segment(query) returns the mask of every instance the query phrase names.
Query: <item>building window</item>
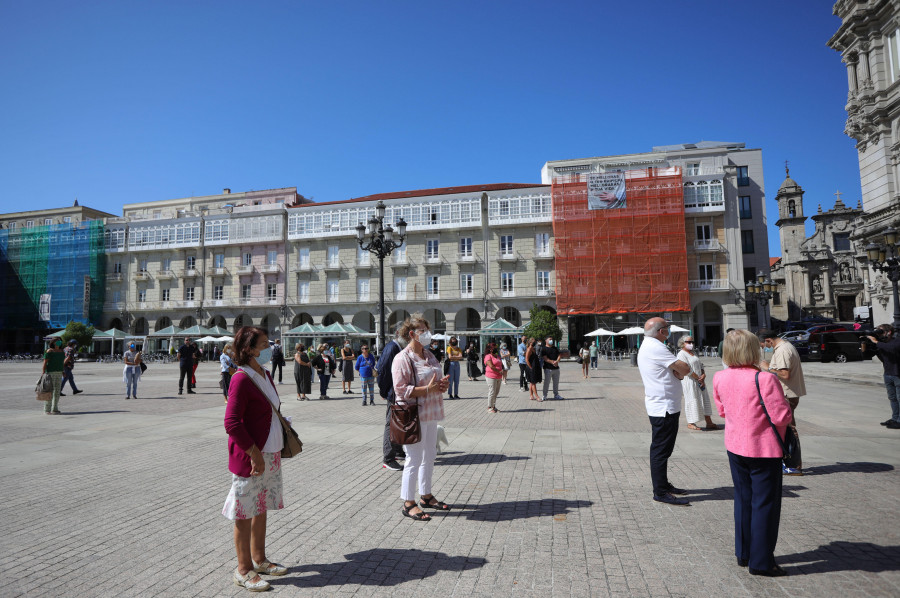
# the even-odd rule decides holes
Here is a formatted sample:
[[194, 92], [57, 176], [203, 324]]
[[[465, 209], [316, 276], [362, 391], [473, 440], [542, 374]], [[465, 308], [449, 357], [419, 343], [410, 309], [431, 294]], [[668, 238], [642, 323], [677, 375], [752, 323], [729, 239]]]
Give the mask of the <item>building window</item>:
[[164, 258], [162, 264], [162, 270], [166, 271], [170, 271], [171, 269], [171, 258]]
[[749, 186], [750, 184], [748, 166], [737, 166], [737, 182], [738, 186]]
[[339, 267], [339, 245], [329, 245], [326, 250], [327, 254], [327, 263], [328, 267], [333, 268]]
[[900, 49], [900, 30], [895, 29], [892, 33], [886, 36], [885, 53], [887, 58], [885, 67], [889, 75], [891, 85], [900, 78], [900, 52], [897, 51]]
[[339, 280], [335, 279], [333, 280], [328, 280], [326, 289], [327, 291], [327, 300], [330, 302], [335, 302], [339, 300]]
[[511, 257], [513, 254], [513, 235], [501, 235], [500, 240], [500, 252], [501, 256], [507, 257]]
[[113, 294], [113, 302], [116, 304], [120, 303], [121, 299], [121, 291], [115, 291]]
[[472, 247], [472, 237], [466, 237], [464, 238], [460, 238], [459, 243], [459, 256], [462, 258], [471, 258], [473, 254]]
[[267, 265], [272, 266], [276, 266], [277, 264], [278, 252], [273, 250], [274, 251], [268, 251], [267, 258]]
[[752, 230], [742, 230], [741, 232], [742, 252], [745, 254], [750, 254], [755, 252], [754, 245], [754, 239]]
[[746, 267], [743, 269], [744, 281], [745, 285], [751, 282], [756, 282], [757, 275], [755, 268], [751, 267]]
[[241, 298], [248, 301], [251, 297], [251, 284], [242, 284], [241, 289]]
[[780, 292], [776, 291], [774, 292], [773, 293], [773, 297], [772, 302], [773, 300], [773, 305], [777, 306], [781, 306]]
[[157, 220], [162, 218], [162, 215], [160, 210], [155, 210], [153, 213], [153, 219], [155, 219]]
[[395, 300], [406, 300], [407, 296], [407, 278], [404, 276], [394, 277], [394, 284]]
[[749, 196], [739, 196], [739, 211], [741, 219], [748, 219], [752, 218], [751, 197]]
[[196, 257], [194, 256], [187, 256], [186, 259], [186, 269], [189, 270], [194, 270], [196, 266]]
[[142, 289], [138, 291], [138, 302], [142, 303], [146, 301], [146, 290]]
[[540, 233], [535, 235], [535, 253], [537, 256], [541, 256], [545, 257], [550, 255], [549, 237], [549, 233]]
[[426, 242], [426, 259], [431, 260], [437, 260], [439, 257], [439, 240], [435, 239], [428, 239]]
[[17, 222], [10, 222], [8, 226], [9, 229], [16, 229], [18, 224]]
[[685, 174], [687, 176], [696, 176], [700, 174], [700, 163], [686, 163]]
[[362, 266], [366, 266], [370, 265], [371, 261], [371, 252], [361, 247], [357, 247], [357, 261], [358, 265]]
[[711, 224], [696, 224], [696, 235], [697, 241], [705, 245], [709, 245], [711, 240]]
[[242, 256], [242, 265], [245, 266], [250, 266], [252, 263], [252, 253], [248, 252], [244, 252]]
[[214, 257], [214, 267], [217, 268], [224, 268], [224, 254], [215, 254]]
[[714, 264], [699, 264], [699, 279], [702, 281], [710, 281], [714, 279]]
[[170, 289], [166, 288], [167, 289], [162, 289], [161, 300], [164, 302], [168, 302], [170, 299]]
[[148, 260], [144, 259], [139, 261], [139, 272], [144, 273], [148, 272]]
[[309, 247], [299, 247], [298, 250], [298, 261], [300, 268], [308, 269], [310, 265], [310, 252]]
[[796, 212], [796, 204], [794, 200], [789, 200], [788, 203], [788, 217], [792, 218], [796, 217], [797, 213]]
[[833, 251], [851, 251], [850, 233], [833, 233]]
[[537, 271], [537, 290], [539, 295], [545, 295], [550, 293], [550, 271]]
[[501, 293], [503, 297], [509, 297], [514, 296], [514, 272], [501, 272]]
[[370, 282], [369, 278], [357, 278], [357, 300], [362, 302], [369, 301], [370, 293]]
[[67, 217], [69, 216], [65, 217], [64, 216], [63, 221], [65, 223], [71, 223], [71, 217]]
[[473, 298], [474, 294], [473, 275], [471, 274], [460, 274], [460, 294], [461, 298]]
[[428, 299], [435, 299], [439, 298], [439, 277], [434, 275], [426, 277], [426, 294]]
[[277, 283], [267, 283], [267, 298], [270, 302], [277, 300]]
[[34, 226], [34, 221], [32, 220], [27, 220], [25, 224], [26, 228], [30, 228]]
[[407, 262], [407, 245], [405, 244], [395, 248], [392, 254], [393, 256], [394, 263], [402, 264]]
[[45, 219], [44, 220], [44, 225], [47, 226], [52, 225], [52, 220], [51, 218], [47, 218]]
[[213, 289], [213, 299], [220, 301], [223, 299], [223, 285], [215, 285]]
[[117, 274], [121, 274], [122, 272], [122, 266], [121, 262], [115, 262], [113, 272]]
[[185, 301], [194, 301], [195, 293], [195, 288], [193, 287], [185, 287]]
[[309, 297], [310, 285], [309, 281], [298, 281], [298, 301], [301, 303], [309, 303]]

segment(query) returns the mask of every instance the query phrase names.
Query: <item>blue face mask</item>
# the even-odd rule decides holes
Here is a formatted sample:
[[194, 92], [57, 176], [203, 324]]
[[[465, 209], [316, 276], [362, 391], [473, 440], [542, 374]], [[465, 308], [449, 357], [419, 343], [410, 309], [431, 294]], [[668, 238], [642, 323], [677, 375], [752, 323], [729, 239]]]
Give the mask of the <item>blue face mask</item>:
[[255, 359], [259, 365], [264, 365], [270, 362], [272, 358], [273, 349], [271, 347], [267, 347], [261, 351], [259, 356]]

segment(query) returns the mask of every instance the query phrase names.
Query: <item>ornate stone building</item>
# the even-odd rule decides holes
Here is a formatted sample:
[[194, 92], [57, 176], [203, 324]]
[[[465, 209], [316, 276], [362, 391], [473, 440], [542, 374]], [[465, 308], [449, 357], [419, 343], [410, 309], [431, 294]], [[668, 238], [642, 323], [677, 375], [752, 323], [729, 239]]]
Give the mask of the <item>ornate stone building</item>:
[[[864, 248], [870, 238], [889, 227], [900, 228], [900, 113], [900, 0], [840, 0], [833, 5], [833, 13], [842, 19], [841, 26], [828, 42], [828, 46], [841, 53], [841, 60], [846, 65], [848, 78], [847, 120], [844, 132], [856, 141], [861, 179], [863, 212], [853, 228], [850, 238], [856, 249], [857, 259], [864, 260]], [[867, 270], [867, 288], [871, 301], [875, 323], [890, 321], [893, 310], [890, 285], [883, 275]]]
[[820, 205], [817, 213], [810, 218], [815, 224], [815, 231], [811, 237], [806, 238], [803, 202], [804, 190], [790, 177], [789, 170], [776, 196], [779, 212], [777, 223], [783, 257], [772, 266], [772, 279], [781, 285], [778, 300], [772, 307], [772, 316], [782, 320], [796, 320], [805, 315], [819, 315], [846, 321], [853, 320], [853, 307], [867, 305], [865, 269], [857, 258], [851, 239], [855, 221], [863, 214], [861, 207], [849, 208], [838, 198], [833, 208], [823, 213]]

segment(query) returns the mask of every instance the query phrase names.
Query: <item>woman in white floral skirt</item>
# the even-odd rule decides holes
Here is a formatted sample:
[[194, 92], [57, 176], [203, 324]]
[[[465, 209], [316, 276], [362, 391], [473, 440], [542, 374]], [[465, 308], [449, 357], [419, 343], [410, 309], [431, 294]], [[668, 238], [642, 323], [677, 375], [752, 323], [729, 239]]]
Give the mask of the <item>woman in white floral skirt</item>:
[[270, 584], [258, 575], [285, 575], [287, 568], [269, 561], [265, 552], [266, 517], [268, 510], [283, 509], [280, 451], [283, 447], [281, 423], [273, 411], [281, 406], [271, 375], [262, 366], [272, 359], [266, 331], [253, 327], [243, 327], [237, 331], [233, 344], [234, 360], [238, 367], [230, 382], [228, 400], [224, 423], [228, 434], [229, 468], [233, 475], [232, 486], [223, 509], [223, 515], [234, 522], [234, 540], [238, 564], [233, 574], [235, 583], [251, 591], [269, 590]]

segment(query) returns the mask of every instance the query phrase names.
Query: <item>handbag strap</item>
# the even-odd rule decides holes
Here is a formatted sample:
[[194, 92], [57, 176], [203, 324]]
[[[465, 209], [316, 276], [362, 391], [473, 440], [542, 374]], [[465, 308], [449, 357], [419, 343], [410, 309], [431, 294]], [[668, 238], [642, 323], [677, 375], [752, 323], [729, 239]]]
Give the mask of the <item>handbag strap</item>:
[[[273, 402], [269, 398], [266, 392], [259, 385], [256, 381], [253, 376], [249, 375], [243, 367], [241, 365], [235, 375], [239, 372], [244, 374], [257, 388], [271, 405], [274, 411], [278, 416], [283, 423], [283, 419], [280, 413], [280, 404], [278, 408], [276, 408]], [[267, 377], [268, 379], [268, 372]]]
[[756, 372], [755, 377], [755, 381], [759, 399], [759, 403], [772, 429], [782, 448], [784, 457], [790, 457], [790, 452], [781, 436], [777, 431], [777, 429], [774, 425], [764, 403], [759, 383], [759, 376], [760, 372]]

